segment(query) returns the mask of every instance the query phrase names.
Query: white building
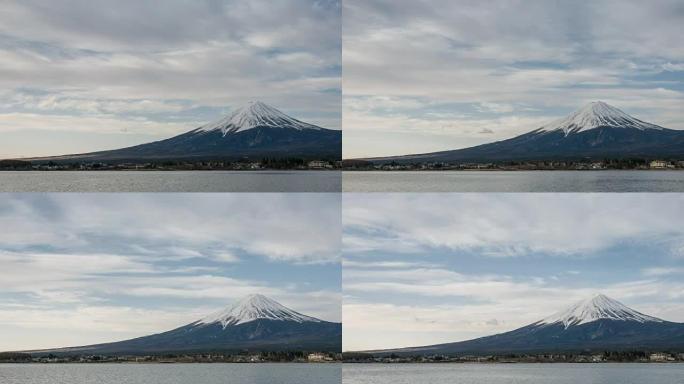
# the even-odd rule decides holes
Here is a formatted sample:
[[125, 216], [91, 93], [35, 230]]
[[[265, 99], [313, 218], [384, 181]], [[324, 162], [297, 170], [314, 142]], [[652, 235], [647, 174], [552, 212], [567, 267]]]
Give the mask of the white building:
[[650, 162], [649, 167], [655, 169], [663, 169], [668, 167], [669, 163], [665, 161], [661, 160], [654, 160]]
[[328, 163], [330, 162], [318, 160], [313, 160], [308, 163], [308, 167], [311, 168], [317, 169], [332, 168], [332, 165]]

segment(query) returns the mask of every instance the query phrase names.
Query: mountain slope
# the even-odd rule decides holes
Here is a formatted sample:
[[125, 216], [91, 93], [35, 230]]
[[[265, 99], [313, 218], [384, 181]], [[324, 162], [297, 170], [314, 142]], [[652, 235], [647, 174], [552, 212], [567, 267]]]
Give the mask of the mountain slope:
[[530, 132], [509, 139], [463, 149], [411, 155], [364, 159], [375, 162], [486, 162], [540, 160], [573, 160], [585, 158], [601, 159], [606, 158], [684, 158], [684, 131], [668, 129], [634, 118], [614, 107], [600, 101], [591, 103], [566, 117], [547, 124]]
[[285, 307], [273, 300], [261, 295], [251, 295], [244, 298], [231, 307], [184, 326], [165, 332], [124, 341], [86, 346], [36, 351], [28, 351], [35, 354], [157, 354], [162, 353], [223, 351], [227, 352], [244, 350], [255, 351], [320, 351], [337, 352], [341, 350], [341, 324], [329, 322], [304, 315]]
[[321, 322], [321, 320], [298, 313], [263, 295], [249, 295], [236, 303], [227, 309], [210, 315], [199, 320], [196, 324], [209, 324], [220, 323], [224, 329], [229, 326], [242, 324], [261, 319], [288, 321], [299, 323], [310, 322], [316, 323]]
[[618, 302], [603, 295], [599, 295], [576, 304], [565, 310], [537, 322], [509, 332], [479, 338], [467, 341], [393, 350], [371, 351], [377, 354], [401, 353], [414, 355], [447, 354], [488, 354], [572, 352], [591, 350], [673, 350], [684, 351], [684, 324], [666, 321], [640, 313]]
[[552, 122], [545, 125], [535, 131], [542, 132], [562, 131], [565, 136], [601, 127], [622, 128], [631, 128], [641, 130], [663, 130], [664, 128], [653, 124], [644, 122], [630, 116], [619, 109], [600, 101], [587, 104], [582, 108], [566, 117]]
[[297, 120], [268, 105], [257, 101], [242, 106], [226, 117], [177, 136], [163, 140], [115, 150], [31, 159], [33, 161], [82, 162], [103, 161], [110, 162], [176, 160], [210, 160], [214, 159], [231, 160], [246, 158], [260, 159], [264, 157], [279, 158], [294, 157], [308, 159], [328, 159], [335, 160], [341, 158], [341, 131], [323, 128]]
[[223, 136], [259, 127], [284, 128], [289, 128], [301, 131], [306, 129], [321, 130], [320, 127], [297, 120], [262, 102], [257, 101], [248, 103], [248, 104], [237, 109], [228, 116], [217, 121], [207, 124], [196, 129], [190, 132], [198, 133], [205, 132], [220, 131]]
[[663, 320], [640, 313], [604, 295], [600, 294], [593, 297], [577, 303], [565, 310], [552, 315], [534, 324], [541, 325], [562, 324], [566, 329], [573, 326], [589, 323], [598, 320], [604, 319], [626, 321], [632, 321], [640, 323], [654, 322], [660, 324]]

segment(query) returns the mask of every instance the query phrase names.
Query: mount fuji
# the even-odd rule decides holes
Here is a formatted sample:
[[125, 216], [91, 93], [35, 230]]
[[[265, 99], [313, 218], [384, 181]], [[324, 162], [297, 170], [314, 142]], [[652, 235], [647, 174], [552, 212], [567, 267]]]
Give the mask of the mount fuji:
[[224, 310], [210, 315], [186, 325], [166, 332], [113, 343], [25, 352], [39, 355], [50, 354], [68, 354], [73, 355], [92, 354], [114, 355], [131, 354], [189, 353], [245, 351], [314, 351], [337, 352], [341, 351], [341, 324], [322, 320], [296, 312], [265, 296], [259, 294], [246, 296]]
[[567, 309], [536, 322], [509, 332], [488, 336], [466, 341], [427, 346], [368, 352], [382, 355], [391, 353], [417, 355], [448, 354], [497, 354], [520, 353], [544, 353], [615, 350], [663, 350], [684, 351], [684, 323], [670, 322], [638, 312], [607, 296], [599, 294], [573, 305]]
[[522, 135], [500, 141], [463, 149], [411, 155], [362, 159], [373, 162], [398, 162], [409, 163], [432, 162], [480, 162], [574, 160], [588, 158], [599, 159], [610, 158], [614, 159], [635, 158], [647, 159], [658, 158], [673, 158], [684, 159], [684, 130], [669, 129], [634, 118], [619, 109], [600, 101], [588, 104], [566, 117], [549, 123]]
[[28, 159], [32, 161], [81, 162], [87, 161], [124, 162], [147, 160], [234, 160], [244, 158], [260, 159], [264, 157], [277, 158], [292, 158], [337, 160], [341, 158], [342, 134], [340, 130], [327, 129], [292, 118], [277, 109], [259, 101], [253, 101], [234, 110], [230, 115], [187, 132], [168, 139], [115, 150], [88, 153]]

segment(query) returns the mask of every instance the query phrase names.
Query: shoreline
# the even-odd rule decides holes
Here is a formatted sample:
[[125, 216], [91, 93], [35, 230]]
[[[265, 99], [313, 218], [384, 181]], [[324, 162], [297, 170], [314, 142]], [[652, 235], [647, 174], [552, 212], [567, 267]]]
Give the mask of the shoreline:
[[254, 173], [263, 172], [272, 172], [276, 171], [287, 172], [297, 171], [306, 172], [340, 172], [340, 169], [300, 169], [296, 168], [290, 169], [278, 169], [274, 168], [275, 169], [194, 169], [82, 169], [62, 169], [50, 170], [34, 169], [30, 170], [14, 169], [0, 169], [0, 172], [32, 172], [41, 173], [64, 172], [144, 172], [174, 172], [181, 171], [218, 172], [250, 172]]
[[585, 365], [608, 364], [684, 364], [684, 361], [608, 361], [592, 362], [550, 361], [483, 361], [479, 362], [475, 361], [445, 361], [441, 362], [437, 361], [421, 362], [416, 361], [408, 362], [356, 362], [344, 361], [343, 364], [368, 365], [425, 365], [429, 364], [448, 365], [483, 365], [516, 364], [521, 365], [544, 364], [572, 364]]
[[361, 173], [366, 172], [375, 172], [398, 173], [413, 172], [424, 173], [455, 172], [504, 172], [547, 171], [587, 172], [623, 171], [627, 172], [634, 171], [665, 172], [677, 172], [684, 171], [684, 168], [653, 169], [647, 168], [635, 168], [631, 169], [617, 168], [587, 169], [560, 168], [558, 169], [541, 169], [537, 168], [531, 169], [524, 169], [520, 168], [516, 169], [502, 168], [483, 168], [479, 169], [475, 168], [459, 169], [374, 169], [347, 169], [343, 168], [342, 172], [357, 172]]
[[162, 364], [166, 365], [171, 364], [252, 364], [256, 365], [261, 364], [306, 364], [317, 365], [342, 364], [342, 361], [317, 362], [303, 361], [274, 361], [252, 362], [240, 362], [218, 361], [211, 362], [205, 361], [188, 362], [178, 361], [142, 361], [138, 362], [132, 361], [113, 361], [91, 362], [80, 362], [76, 361], [64, 362], [15, 362], [6, 361], [0, 362], [0, 366], [7, 364], [26, 365], [107, 365], [157, 365]]

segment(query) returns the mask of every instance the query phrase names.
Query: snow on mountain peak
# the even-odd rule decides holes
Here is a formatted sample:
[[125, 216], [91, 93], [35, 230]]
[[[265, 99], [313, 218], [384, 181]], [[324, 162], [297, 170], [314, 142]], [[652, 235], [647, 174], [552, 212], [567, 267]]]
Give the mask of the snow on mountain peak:
[[282, 305], [276, 301], [260, 294], [252, 294], [243, 298], [230, 307], [222, 311], [210, 315], [198, 321], [197, 325], [220, 323], [224, 329], [229, 326], [246, 323], [260, 319], [264, 319], [282, 321], [292, 321], [300, 323], [307, 322], [321, 322], [321, 320], [301, 314]]
[[246, 104], [236, 109], [228, 116], [195, 129], [194, 132], [202, 132], [221, 131], [224, 136], [231, 133], [235, 133], [258, 127], [294, 128], [298, 130], [309, 129], [321, 129], [320, 127], [297, 120], [285, 114], [277, 109], [259, 101], [251, 101]]
[[575, 133], [601, 127], [634, 128], [641, 130], [652, 129], [663, 129], [662, 127], [636, 119], [627, 114], [619, 109], [601, 101], [596, 101], [588, 104], [568, 116], [549, 123], [539, 128], [537, 131], [542, 132], [549, 132], [562, 130], [566, 136]]
[[602, 294], [598, 294], [588, 299], [578, 302], [567, 309], [550, 316], [534, 324], [545, 325], [562, 323], [566, 329], [571, 326], [589, 323], [597, 320], [604, 319], [627, 321], [636, 321], [641, 323], [650, 322], [663, 322], [660, 319], [643, 314], [632, 309], [617, 301]]

